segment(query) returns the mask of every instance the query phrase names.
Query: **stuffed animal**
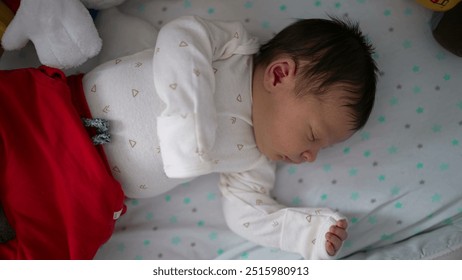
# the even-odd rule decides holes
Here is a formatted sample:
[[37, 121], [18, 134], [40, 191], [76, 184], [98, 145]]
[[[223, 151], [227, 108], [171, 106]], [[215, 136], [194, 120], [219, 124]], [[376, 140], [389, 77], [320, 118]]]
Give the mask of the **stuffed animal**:
[[2, 38], [2, 45], [5, 50], [15, 50], [23, 48], [29, 40], [33, 42], [39, 59], [42, 64], [62, 69], [72, 68], [80, 65], [92, 57], [96, 56], [100, 51], [102, 46], [102, 42], [88, 9], [104, 9], [118, 5], [126, 0], [21, 0], [19, 7], [13, 19], [6, 28]]
[[[93, 63], [99, 64], [112, 59], [141, 51], [145, 49], [154, 47], [158, 30], [147, 21], [121, 12], [118, 7], [124, 0], [0, 0], [0, 37], [5, 50], [13, 50], [23, 48], [30, 40], [34, 44], [39, 59], [42, 64], [56, 68], [65, 69], [74, 68], [78, 66], [99, 53], [98, 57], [91, 62], [89, 66]], [[16, 234], [5, 215], [1, 204], [0, 206], [0, 245], [14, 239]], [[96, 9], [98, 12], [95, 20], [93, 20], [88, 9]], [[142, 38], [138, 34], [143, 34]]]
[[[5, 0], [0, 0], [0, 37], [3, 48], [0, 48], [0, 56], [4, 50], [15, 50], [23, 48], [29, 41], [33, 42], [39, 59], [42, 64], [62, 69], [66, 69], [76, 67], [98, 54], [102, 47], [102, 41], [88, 9], [102, 10], [112, 8], [120, 4], [126, 0]], [[0, 205], [0, 244], [15, 238], [15, 232], [9, 224]]]

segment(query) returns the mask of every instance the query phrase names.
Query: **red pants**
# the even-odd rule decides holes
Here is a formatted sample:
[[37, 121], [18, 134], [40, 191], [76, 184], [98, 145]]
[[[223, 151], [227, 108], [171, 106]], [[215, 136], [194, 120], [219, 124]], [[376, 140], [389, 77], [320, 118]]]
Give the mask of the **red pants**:
[[81, 87], [81, 75], [65, 78], [63, 73], [56, 69], [44, 67], [37, 69], [27, 69], [0, 71], [0, 203], [10, 224], [16, 232], [16, 238], [5, 243], [0, 243], [0, 259], [92, 259], [101, 245], [109, 239], [113, 231], [116, 217], [124, 208], [124, 195], [120, 185], [112, 176], [103, 157], [98, 153], [80, 119], [82, 115], [90, 117]]

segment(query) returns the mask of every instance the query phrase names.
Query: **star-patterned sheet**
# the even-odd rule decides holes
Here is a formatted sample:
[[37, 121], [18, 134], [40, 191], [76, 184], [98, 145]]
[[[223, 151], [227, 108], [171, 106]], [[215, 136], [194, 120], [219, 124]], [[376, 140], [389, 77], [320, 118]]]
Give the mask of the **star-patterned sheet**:
[[[278, 178], [273, 195], [279, 202], [291, 206], [329, 207], [345, 214], [350, 224], [349, 237], [339, 255], [341, 259], [432, 259], [462, 249], [462, 59], [446, 51], [433, 38], [431, 32], [432, 13], [411, 0], [383, 1], [373, 0], [158, 0], [130, 0], [118, 7], [128, 24], [133, 20], [140, 20], [150, 23], [154, 31], [175, 17], [190, 14], [215, 19], [240, 21], [263, 42], [297, 18], [325, 17], [329, 15], [346, 16], [359, 21], [362, 29], [376, 48], [375, 58], [380, 69], [376, 104], [367, 126], [347, 141], [321, 152], [316, 163], [300, 165], [280, 164], [277, 171]], [[117, 223], [114, 235], [98, 252], [96, 259], [299, 259], [300, 256], [271, 248], [265, 248], [243, 239], [232, 232], [226, 226], [220, 206], [220, 195], [217, 185], [218, 175], [204, 176], [153, 199], [127, 200], [128, 211]], [[21, 51], [6, 53], [0, 64], [1, 68], [23, 66], [34, 60], [33, 47]], [[142, 48], [142, 43], [131, 39], [121, 53]], [[153, 37], [142, 29], [137, 36]], [[93, 61], [83, 67], [91, 67], [97, 62]]]

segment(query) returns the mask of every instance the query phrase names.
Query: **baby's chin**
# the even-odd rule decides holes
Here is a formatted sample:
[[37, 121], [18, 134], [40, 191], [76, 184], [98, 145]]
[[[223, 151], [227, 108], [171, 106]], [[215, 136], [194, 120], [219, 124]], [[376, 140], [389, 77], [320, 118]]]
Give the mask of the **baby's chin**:
[[284, 162], [284, 157], [281, 156], [276, 154], [269, 154], [261, 153], [264, 155], [270, 160], [276, 162]]
[[266, 153], [261, 149], [257, 147], [259, 149], [260, 153], [264, 155], [267, 158], [272, 161], [280, 161], [281, 159], [282, 158], [274, 154]]
[[277, 162], [282, 162], [284, 161], [284, 157], [274, 152], [271, 152], [267, 150], [263, 147], [261, 145], [259, 146], [257, 142], [257, 148], [260, 152], [262, 154], [267, 158], [272, 161]]

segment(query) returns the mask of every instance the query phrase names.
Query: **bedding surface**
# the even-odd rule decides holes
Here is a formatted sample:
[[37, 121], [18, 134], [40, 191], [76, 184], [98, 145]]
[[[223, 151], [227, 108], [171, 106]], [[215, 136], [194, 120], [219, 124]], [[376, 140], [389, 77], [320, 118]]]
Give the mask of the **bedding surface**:
[[[445, 50], [434, 39], [431, 34], [432, 12], [410, 0], [390, 1], [356, 0], [270, 0], [237, 1], [187, 0], [129, 0], [115, 10], [100, 11], [96, 21], [103, 38], [110, 42], [99, 56], [74, 71], [85, 71], [102, 62], [154, 47], [157, 30], [170, 20], [182, 15], [196, 15], [213, 19], [241, 21], [262, 43], [297, 18], [326, 17], [330, 15], [358, 20], [363, 31], [376, 48], [375, 58], [380, 70], [376, 103], [368, 124], [350, 139], [331, 148], [321, 151], [315, 163], [302, 165], [280, 164], [277, 170], [277, 182], [272, 196], [280, 202], [289, 206], [329, 207], [347, 216], [349, 224], [349, 236], [338, 257], [342, 259], [431, 259], [446, 256], [462, 247], [462, 133], [462, 100], [461, 81], [462, 59]], [[229, 230], [224, 221], [217, 184], [219, 175], [211, 174], [181, 185], [166, 194], [150, 199], [125, 201], [129, 210], [118, 221], [112, 237], [99, 251], [95, 259], [299, 259], [300, 256], [271, 248], [265, 248], [243, 239]], [[5, 53], [0, 63], [2, 69], [36, 65], [33, 46], [20, 51]], [[124, 29], [107, 28], [112, 22], [123, 22]], [[131, 23], [139, 28], [130, 29]]]

